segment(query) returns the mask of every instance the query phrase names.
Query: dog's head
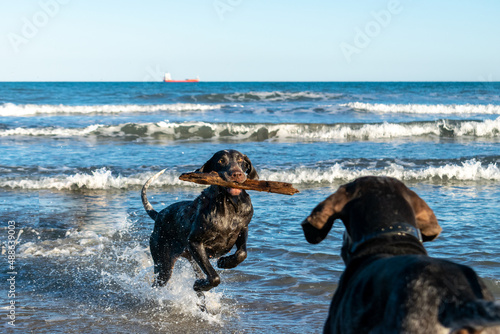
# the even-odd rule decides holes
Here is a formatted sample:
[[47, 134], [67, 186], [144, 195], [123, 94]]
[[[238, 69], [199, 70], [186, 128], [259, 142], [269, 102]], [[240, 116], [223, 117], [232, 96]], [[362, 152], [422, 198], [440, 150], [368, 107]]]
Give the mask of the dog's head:
[[[207, 161], [200, 169], [196, 170], [196, 172], [206, 173], [217, 172], [222, 179], [229, 181], [240, 183], [246, 182], [247, 178], [256, 180], [258, 179], [258, 175], [249, 158], [245, 155], [235, 150], [223, 150], [214, 154], [212, 158]], [[228, 192], [235, 197], [241, 193], [241, 189], [227, 188]]]
[[337, 191], [315, 207], [312, 212], [301, 224], [307, 241], [314, 244], [321, 242], [327, 236], [336, 218], [341, 219], [345, 226], [347, 234], [353, 243], [360, 242], [367, 236], [394, 225], [401, 224], [413, 226], [419, 229], [424, 241], [430, 241], [436, 238], [442, 230], [433, 212], [429, 207], [417, 194], [406, 187], [403, 183], [395, 178], [369, 176], [360, 178], [339, 187]]

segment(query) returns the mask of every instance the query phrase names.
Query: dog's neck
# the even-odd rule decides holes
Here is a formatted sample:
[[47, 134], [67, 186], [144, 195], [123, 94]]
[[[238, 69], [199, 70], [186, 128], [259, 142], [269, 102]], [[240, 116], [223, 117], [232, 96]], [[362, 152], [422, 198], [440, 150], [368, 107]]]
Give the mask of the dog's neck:
[[422, 235], [419, 229], [407, 223], [397, 223], [388, 226], [384, 226], [377, 229], [371, 233], [364, 236], [359, 240], [355, 242], [351, 239], [350, 235], [346, 232], [344, 232], [344, 243], [349, 244], [350, 252], [354, 253], [359, 246], [369, 240], [381, 236], [400, 235], [398, 236], [407, 235], [414, 236], [421, 243], [423, 242]]
[[398, 223], [382, 227], [368, 234], [359, 240], [353, 241], [347, 232], [344, 233], [344, 240], [342, 250], [342, 256], [346, 264], [350, 263], [354, 258], [358, 258], [376, 254], [398, 255], [409, 254], [427, 254], [422, 242], [422, 236], [419, 229], [407, 223]]
[[[248, 201], [248, 195], [243, 189], [239, 195], [234, 196], [229, 193], [226, 187], [216, 185], [212, 185], [211, 187], [205, 189], [205, 194], [214, 194], [214, 198], [217, 204], [224, 206], [226, 202], [230, 204], [237, 212], [239, 207], [239, 203]], [[215, 190], [212, 192], [208, 191], [209, 188], [213, 188]]]
[[[337, 291], [345, 291], [344, 285], [349, 283], [351, 279], [359, 270], [363, 270], [370, 263], [379, 259], [393, 256], [408, 255], [412, 254], [417, 255], [428, 255], [421, 240], [415, 235], [403, 233], [378, 233], [356, 246], [355, 253], [349, 254], [345, 250], [346, 244], [342, 246], [342, 257], [347, 267], [342, 274]], [[338, 305], [343, 296], [343, 293], [336, 293], [333, 298], [332, 305]], [[346, 259], [346, 254], [348, 254], [348, 259]]]

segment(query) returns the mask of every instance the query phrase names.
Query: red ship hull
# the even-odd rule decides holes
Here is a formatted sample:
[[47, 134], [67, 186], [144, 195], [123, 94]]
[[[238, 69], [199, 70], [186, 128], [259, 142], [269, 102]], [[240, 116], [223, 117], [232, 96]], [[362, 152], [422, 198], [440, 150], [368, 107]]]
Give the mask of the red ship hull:
[[185, 80], [164, 80], [164, 82], [176, 83], [185, 82], [199, 82], [199, 79], [187, 79]]

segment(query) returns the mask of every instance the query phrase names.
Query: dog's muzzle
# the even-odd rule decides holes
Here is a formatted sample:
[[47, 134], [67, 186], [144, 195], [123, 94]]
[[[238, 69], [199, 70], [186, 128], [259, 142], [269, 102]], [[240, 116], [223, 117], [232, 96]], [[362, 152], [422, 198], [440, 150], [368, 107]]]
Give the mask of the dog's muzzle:
[[[228, 181], [239, 183], [243, 183], [247, 178], [247, 177], [243, 171], [239, 170], [232, 169], [229, 173], [225, 173], [223, 176], [224, 179]], [[233, 196], [237, 196], [241, 194], [241, 189], [231, 188], [227, 188], [228, 193], [232, 195]]]

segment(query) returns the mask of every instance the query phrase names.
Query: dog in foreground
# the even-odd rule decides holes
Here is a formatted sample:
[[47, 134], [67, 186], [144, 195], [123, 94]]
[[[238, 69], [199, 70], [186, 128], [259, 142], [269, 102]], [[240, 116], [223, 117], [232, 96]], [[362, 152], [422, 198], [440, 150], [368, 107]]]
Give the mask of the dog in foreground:
[[411, 333], [415, 334], [444, 333], [462, 334], [469, 333], [500, 333], [500, 305], [494, 303], [494, 299], [481, 280], [471, 268], [445, 260], [429, 257], [421, 241], [430, 241], [436, 238], [441, 231], [434, 213], [422, 199], [398, 180], [386, 177], [363, 177], [342, 186], [333, 194], [314, 208], [311, 214], [301, 223], [307, 241], [314, 244], [321, 242], [326, 236], [337, 218], [344, 222], [345, 230], [341, 254], [346, 266], [334, 295], [323, 333]]
[[[253, 208], [249, 195], [243, 190], [212, 185], [204, 190], [195, 200], [178, 202], [171, 205], [159, 212], [155, 211], [146, 196], [146, 191], [149, 186], [164, 171], [161, 171], [148, 180], [143, 187], [141, 195], [144, 207], [149, 216], [155, 221], [154, 229], [150, 238], [150, 248], [154, 263], [154, 269], [156, 275], [155, 286], [164, 286], [170, 279], [175, 262], [181, 256], [189, 260], [195, 271], [197, 278], [194, 284], [194, 291], [207, 291], [219, 285], [221, 279], [210, 262], [209, 258], [218, 258], [217, 266], [224, 269], [233, 268], [245, 260], [247, 255], [246, 246], [249, 224], [253, 214]], [[200, 168], [196, 172], [206, 173], [217, 172], [222, 179], [239, 183], [243, 183], [247, 178], [258, 179], [258, 175], [248, 157], [235, 150], [225, 150], [218, 152]], [[236, 245], [236, 252], [230, 256], [221, 257], [229, 252]]]

